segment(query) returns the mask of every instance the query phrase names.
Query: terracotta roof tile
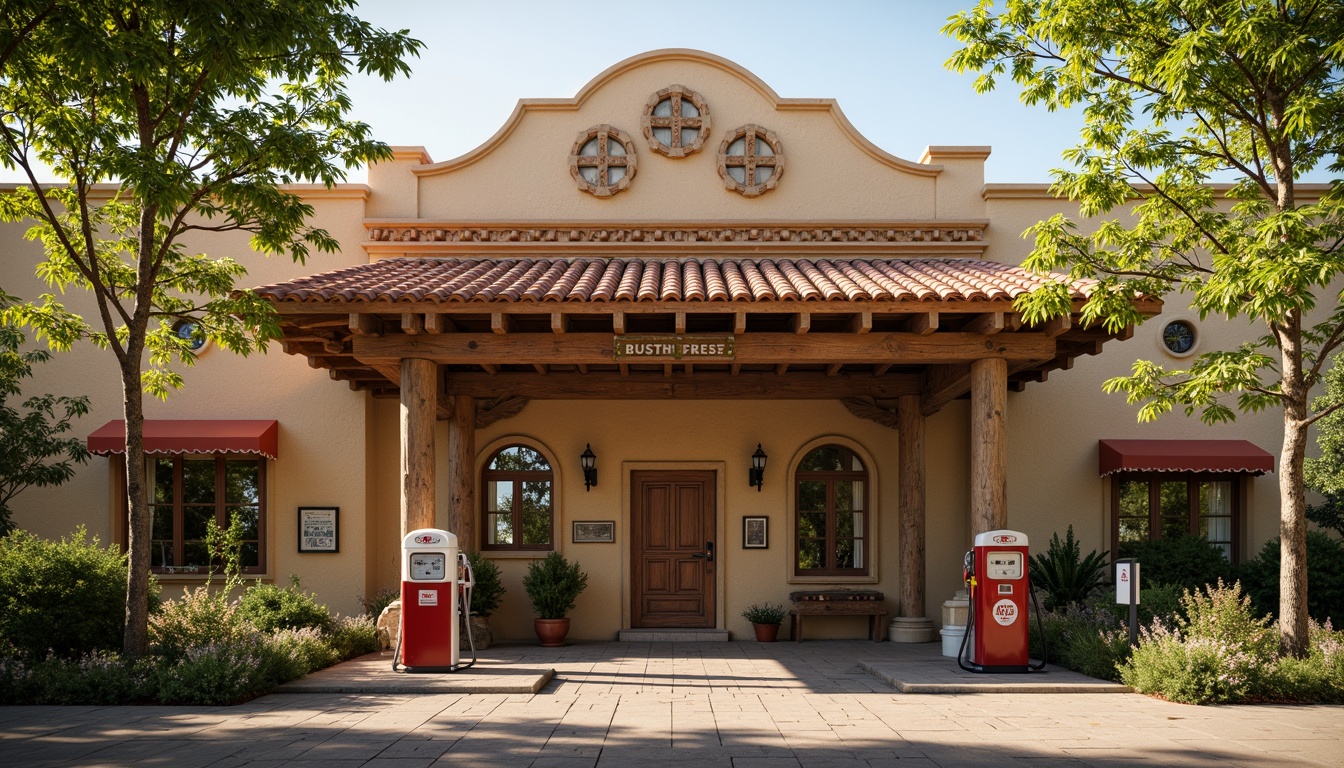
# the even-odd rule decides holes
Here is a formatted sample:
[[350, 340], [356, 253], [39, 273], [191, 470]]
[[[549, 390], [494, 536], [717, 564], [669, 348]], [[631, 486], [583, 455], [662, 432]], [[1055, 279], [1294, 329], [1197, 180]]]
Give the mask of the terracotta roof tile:
[[[677, 301], [844, 301], [907, 302], [1012, 300], [1060, 276], [1039, 276], [1013, 265], [970, 259], [817, 259], [747, 258], [660, 260], [581, 258], [575, 259], [482, 258], [472, 259], [390, 258], [257, 288], [259, 294], [275, 302], [339, 303], [404, 302], [458, 303], [467, 302], [617, 301], [622, 302]], [[1068, 282], [1074, 298], [1085, 298], [1095, 286], [1089, 281]]]

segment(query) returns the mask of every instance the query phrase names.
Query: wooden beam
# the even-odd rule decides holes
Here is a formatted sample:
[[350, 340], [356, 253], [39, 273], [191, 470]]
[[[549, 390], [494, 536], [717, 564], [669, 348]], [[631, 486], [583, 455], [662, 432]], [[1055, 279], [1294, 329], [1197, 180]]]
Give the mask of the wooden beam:
[[838, 374], [843, 367], [844, 363], [836, 363], [827, 367], [826, 372], [826, 376], [834, 376]]
[[744, 311], [738, 311], [734, 313], [733, 331], [734, 335], [741, 335], [746, 333], [747, 317], [747, 313]]
[[789, 363], [781, 363], [776, 365], [775, 370], [776, 375], [783, 376], [787, 371], [789, 367]]
[[675, 333], [680, 334], [685, 334], [687, 326], [687, 313], [684, 311], [678, 311], [674, 313], [674, 325]]
[[971, 365], [971, 480], [970, 499], [972, 536], [983, 532], [1005, 528], [1007, 524], [1007, 499], [1006, 488], [1007, 448], [1006, 423], [1008, 362], [1000, 357], [974, 361]]
[[884, 376], [894, 365], [887, 363], [889, 364], [883, 364], [875, 365], [873, 369], [873, 376]]
[[355, 313], [350, 313], [348, 321], [348, 328], [351, 334], [358, 335], [363, 335], [376, 336], [381, 334], [377, 317], [371, 314]]
[[871, 331], [873, 323], [872, 316], [872, 312], [865, 312], [856, 313], [850, 322], [850, 331], [854, 333], [867, 333]]
[[487, 363], [481, 363], [480, 366], [487, 374], [493, 375], [497, 373], [499, 368], [498, 365]]
[[899, 397], [897, 410], [898, 448], [899, 523], [900, 557], [898, 563], [900, 590], [900, 615], [909, 618], [925, 618], [925, 540], [926, 518], [925, 483], [925, 420], [921, 399], [917, 394]]
[[626, 332], [626, 314], [622, 311], [614, 311], [612, 314], [613, 334], [618, 335], [624, 335]]
[[439, 334], [449, 332], [453, 332], [455, 329], [451, 321], [444, 314], [438, 313], [428, 313], [424, 315], [424, 328], [426, 333], [433, 334]]
[[455, 394], [452, 398], [452, 416], [448, 423], [447, 458], [448, 487], [447, 492], [447, 529], [457, 535], [459, 547], [465, 551], [477, 550], [475, 531], [476, 512], [474, 498], [476, 408], [474, 398]]
[[533, 366], [534, 369], [538, 374], [545, 375], [547, 374], [549, 369], [547, 365], [543, 363], [534, 363]]
[[979, 315], [967, 323], [962, 328], [963, 332], [991, 335], [996, 334], [1004, 330], [1004, 312], [992, 312]]
[[922, 413], [926, 416], [934, 414], [947, 404], [970, 391], [971, 383], [971, 370], [968, 364], [933, 365], [925, 370], [921, 377]]
[[673, 363], [664, 363], [663, 368], [663, 373], [664, 377], [670, 378], [673, 374]]
[[1071, 326], [1071, 317], [1068, 315], [1061, 315], [1048, 321], [1039, 327], [1039, 331], [1043, 333], [1048, 337], [1053, 338], [1058, 336], [1069, 330]]
[[809, 332], [811, 324], [811, 316], [809, 312], [799, 312], [791, 316], [789, 326], [791, 331], [796, 334], [805, 334]]
[[562, 334], [568, 332], [569, 326], [569, 315], [558, 312], [552, 312], [550, 316], [550, 323], [552, 332], [556, 334]]
[[576, 367], [579, 374], [583, 375], [587, 375], [589, 371], [587, 364], [578, 364]]
[[[997, 356], [1011, 361], [1048, 360], [1056, 355], [1056, 341], [1038, 333], [999, 334], [991, 338], [976, 334], [948, 332], [927, 336], [905, 333], [875, 333], [863, 334], [822, 334], [752, 333], [735, 339], [735, 361], [744, 364], [914, 364], [963, 362]], [[408, 336], [399, 333], [380, 337], [352, 336], [354, 358], [363, 362], [398, 360], [404, 357], [429, 359], [441, 364], [522, 363], [571, 364], [609, 364], [613, 362], [613, 335], [598, 333], [570, 333], [558, 337], [551, 333], [503, 334], [453, 334]]]
[[511, 322], [507, 316], [500, 312], [492, 312], [490, 315], [491, 327], [493, 334], [504, 335], [509, 333]]
[[434, 388], [437, 380], [437, 366], [430, 360], [408, 358], [401, 360], [400, 412], [401, 472], [401, 536], [419, 528], [435, 528], [435, 471], [434, 425], [436, 419], [437, 393]]
[[629, 376], [630, 372], [629, 365], [624, 363], [618, 364], [618, 371], [620, 376], [625, 377]]
[[691, 377], [679, 372], [667, 379], [661, 372], [639, 372], [625, 376], [615, 372], [592, 372], [585, 376], [554, 370], [545, 378], [526, 372], [505, 372], [494, 375], [448, 372], [445, 384], [446, 391], [486, 399], [496, 398], [504, 394], [534, 399], [658, 400], [685, 399], [839, 399], [846, 397], [864, 397], [887, 399], [920, 393], [919, 377], [912, 375], [894, 375], [878, 378], [865, 374], [841, 373], [831, 377], [819, 372], [797, 372], [781, 377], [769, 372], [744, 372], [737, 375], [700, 370]]
[[734, 376], [738, 376], [740, 374], [742, 366], [740, 363], [734, 362], [730, 367], [730, 375]]
[[403, 313], [401, 316], [401, 330], [403, 334], [414, 335], [424, 332], [424, 315], [417, 313]]
[[912, 315], [905, 323], [905, 331], [923, 336], [930, 335], [938, 331], [939, 325], [939, 314], [936, 310]]

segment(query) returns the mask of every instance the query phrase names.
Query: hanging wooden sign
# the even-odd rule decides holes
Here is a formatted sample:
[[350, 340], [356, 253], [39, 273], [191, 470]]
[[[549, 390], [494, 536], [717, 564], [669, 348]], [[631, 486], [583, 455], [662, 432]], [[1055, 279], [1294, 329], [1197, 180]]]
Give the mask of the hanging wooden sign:
[[734, 337], [672, 334], [651, 335], [618, 335], [614, 337], [614, 359], [619, 360], [683, 361], [734, 360]]

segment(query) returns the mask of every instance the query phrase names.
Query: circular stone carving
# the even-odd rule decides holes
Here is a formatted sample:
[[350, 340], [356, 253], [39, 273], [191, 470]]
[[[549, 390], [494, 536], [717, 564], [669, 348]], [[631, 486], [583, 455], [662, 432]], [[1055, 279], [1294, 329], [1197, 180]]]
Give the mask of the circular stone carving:
[[634, 145], [626, 133], [609, 125], [601, 124], [580, 133], [569, 156], [569, 169], [580, 189], [599, 197], [608, 197], [627, 188], [635, 175], [637, 164]]
[[749, 124], [729, 132], [721, 144], [718, 159], [718, 170], [727, 187], [749, 197], [757, 196], [772, 189], [776, 186], [784, 168], [785, 158], [781, 145], [775, 133], [759, 126]]
[[671, 85], [654, 93], [645, 105], [641, 122], [642, 130], [650, 148], [672, 158], [680, 158], [700, 150], [709, 136], [711, 124], [709, 109], [703, 98], [693, 90], [680, 85]]

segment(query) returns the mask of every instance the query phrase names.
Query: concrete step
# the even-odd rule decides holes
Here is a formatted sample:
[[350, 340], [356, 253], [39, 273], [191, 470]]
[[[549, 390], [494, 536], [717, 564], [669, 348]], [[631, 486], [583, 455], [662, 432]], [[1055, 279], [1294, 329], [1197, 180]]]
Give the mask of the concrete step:
[[730, 640], [730, 634], [727, 630], [715, 629], [671, 628], [639, 628], [619, 630], [617, 640], [623, 642], [726, 642]]

